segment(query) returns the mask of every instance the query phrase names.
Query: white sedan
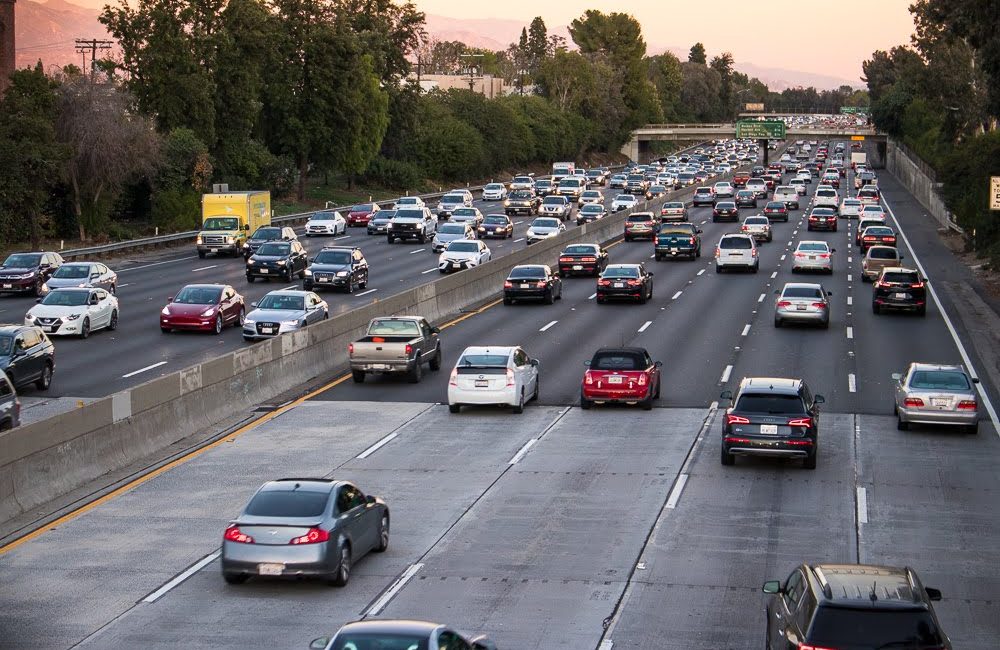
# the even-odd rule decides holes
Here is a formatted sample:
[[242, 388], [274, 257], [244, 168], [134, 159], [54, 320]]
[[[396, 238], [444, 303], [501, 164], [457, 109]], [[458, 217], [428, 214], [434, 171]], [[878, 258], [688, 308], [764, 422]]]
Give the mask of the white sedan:
[[613, 199], [611, 206], [611, 212], [617, 212], [634, 208], [638, 205], [638, 200], [636, 196], [631, 194], [619, 194]]
[[839, 212], [839, 216], [842, 218], [858, 218], [862, 207], [860, 200], [853, 198], [846, 198], [841, 201]]
[[407, 196], [398, 198], [393, 206], [393, 210], [399, 210], [405, 208], [421, 208], [425, 207], [425, 202], [419, 196]]
[[539, 393], [538, 359], [532, 359], [521, 347], [499, 346], [473, 346], [464, 350], [450, 376], [448, 388], [448, 404], [451, 413], [458, 413], [463, 405], [510, 405], [516, 415], [522, 413], [526, 401], [537, 400]]
[[483, 241], [477, 240], [461, 239], [450, 242], [445, 250], [439, 256], [438, 268], [441, 273], [445, 273], [477, 267], [491, 259], [491, 251]]
[[24, 320], [25, 324], [41, 327], [46, 333], [60, 335], [75, 335], [86, 339], [92, 331], [105, 328], [112, 330], [117, 329], [119, 313], [118, 299], [106, 290], [98, 288], [60, 288], [52, 291], [37, 305], [31, 308], [27, 313]]
[[507, 196], [507, 190], [504, 184], [500, 183], [491, 183], [484, 186], [482, 193], [482, 199], [485, 201], [499, 201], [504, 200]]
[[340, 212], [334, 211], [321, 211], [313, 214], [311, 218], [305, 223], [305, 234], [308, 236], [331, 235], [341, 235], [346, 233], [347, 223], [345, 219]]
[[565, 224], [560, 220], [556, 218], [546, 217], [538, 217], [532, 222], [527, 231], [526, 236], [526, 241], [528, 245], [546, 239], [557, 236], [566, 230]]

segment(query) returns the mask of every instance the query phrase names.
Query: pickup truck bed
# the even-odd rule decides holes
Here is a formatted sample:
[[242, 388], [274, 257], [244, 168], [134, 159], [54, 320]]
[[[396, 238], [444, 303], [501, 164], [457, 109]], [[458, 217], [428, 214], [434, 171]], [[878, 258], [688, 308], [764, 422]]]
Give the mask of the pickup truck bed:
[[[354, 381], [360, 383], [364, 381], [366, 374], [372, 373], [385, 374], [408, 374], [412, 383], [420, 382], [424, 363], [429, 363], [431, 371], [440, 370], [441, 353], [436, 329], [421, 320], [415, 328], [418, 332], [415, 336], [409, 333], [401, 335], [367, 335], [353, 342], [349, 348], [350, 364]], [[380, 319], [375, 319], [369, 328], [370, 332]], [[402, 327], [408, 325], [407, 321], [397, 321]]]

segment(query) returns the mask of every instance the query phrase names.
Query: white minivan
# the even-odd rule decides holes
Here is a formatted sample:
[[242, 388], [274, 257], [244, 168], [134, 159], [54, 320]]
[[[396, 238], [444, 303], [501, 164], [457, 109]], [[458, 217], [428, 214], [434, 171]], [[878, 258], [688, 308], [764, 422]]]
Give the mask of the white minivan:
[[814, 207], [829, 207], [839, 212], [839, 196], [837, 190], [829, 186], [821, 186], [816, 189], [813, 203]]
[[539, 362], [528, 355], [520, 346], [471, 346], [463, 351], [450, 375], [448, 390], [449, 412], [458, 413], [463, 405], [492, 405], [511, 406], [515, 414], [521, 414], [526, 401], [537, 400], [539, 393]]
[[739, 233], [723, 235], [716, 248], [716, 272], [719, 273], [730, 268], [748, 269], [755, 274], [759, 269], [759, 255], [753, 235]]

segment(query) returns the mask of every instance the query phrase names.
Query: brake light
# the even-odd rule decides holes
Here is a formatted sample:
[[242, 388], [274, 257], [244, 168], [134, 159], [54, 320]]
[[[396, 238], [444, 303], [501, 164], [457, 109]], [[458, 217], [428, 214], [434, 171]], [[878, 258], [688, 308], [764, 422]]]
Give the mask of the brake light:
[[413, 348], [411, 344], [406, 344], [404, 350], [406, 356], [410, 356], [413, 352]]
[[790, 307], [792, 303], [790, 301], [784, 300], [779, 300], [777, 303], [777, 307], [780, 308]]
[[559, 262], [571, 262], [573, 261], [571, 257], [560, 257], [559, 260]]
[[457, 377], [457, 367], [451, 371], [449, 381], [449, 385], [454, 386], [458, 386]]
[[348, 348], [349, 355], [353, 355], [354, 351], [354, 347], [353, 343], [349, 343]]
[[513, 287], [512, 281], [506, 280], [503, 285], [505, 289], [508, 289]]
[[580, 259], [583, 262], [596, 262], [596, 258], [594, 257], [584, 257]]
[[828, 253], [821, 253], [817, 256], [823, 259], [827, 259], [830, 258], [830, 254]]
[[872, 236], [867, 236], [863, 237], [864, 242], [865, 241], [875, 241], [876, 239], [876, 237]]
[[742, 225], [741, 229], [742, 231], [746, 231], [748, 230], [748, 226], [746, 225]]
[[816, 302], [812, 303], [813, 308], [814, 307], [824, 309], [827, 307], [826, 303], [820, 302]]
[[610, 280], [602, 279], [598, 281], [598, 285], [601, 286], [610, 286], [611, 283]]
[[789, 419], [787, 425], [793, 427], [810, 427], [812, 423], [811, 417], [805, 417], [801, 418], [797, 418]]
[[816, 646], [803, 643], [799, 643], [797, 650], [837, 650], [835, 649], [824, 646]]
[[637, 286], [641, 284], [641, 281], [637, 279], [629, 279], [627, 282], [629, 286]]
[[539, 288], [544, 288], [548, 282], [544, 280], [541, 280], [536, 283], [536, 287]]
[[590, 371], [586, 371], [585, 374], [584, 380], [585, 384], [590, 385], [594, 384], [593, 377]]
[[721, 252], [720, 248], [717, 247], [715, 251], [715, 257], [718, 258], [721, 256]]
[[917, 282], [919, 283], [914, 283], [910, 284], [911, 288], [923, 288], [925, 283], [921, 282]]
[[506, 375], [506, 386], [510, 387], [515, 385], [514, 374], [513, 370], [507, 368]]
[[747, 418], [742, 416], [727, 414], [726, 417], [726, 425], [741, 424], [749, 424], [750, 420]]
[[922, 399], [913, 397], [909, 397], [904, 399], [904, 406], [909, 407], [923, 407], [924, 403]]
[[958, 403], [957, 408], [960, 410], [976, 410], [977, 405], [975, 400], [963, 400]]
[[753, 249], [752, 250], [752, 257], [756, 257], [758, 256], [758, 252], [756, 248], [755, 248]]
[[224, 540], [240, 543], [254, 544], [254, 538], [242, 532], [236, 524], [231, 524], [226, 530], [224, 534]]
[[288, 544], [297, 545], [319, 543], [329, 541], [329, 533], [325, 530], [313, 527], [304, 535], [292, 539]]

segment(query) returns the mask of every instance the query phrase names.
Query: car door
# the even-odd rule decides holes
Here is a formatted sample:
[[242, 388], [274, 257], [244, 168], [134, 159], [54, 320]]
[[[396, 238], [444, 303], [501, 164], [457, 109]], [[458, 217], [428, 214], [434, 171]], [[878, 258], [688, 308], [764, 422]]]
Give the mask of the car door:
[[437, 646], [429, 650], [472, 650], [472, 646], [462, 637], [457, 633], [448, 629], [438, 632], [437, 642]]
[[769, 630], [770, 645], [769, 650], [785, 650], [789, 648], [798, 648], [802, 636], [799, 632], [794, 617], [805, 589], [805, 585], [801, 570], [795, 569], [786, 581], [782, 593], [775, 596], [770, 606], [768, 626]]
[[360, 506], [359, 499], [360, 491], [351, 484], [345, 484], [339, 487], [335, 502], [337, 511], [337, 524], [342, 533], [349, 539], [352, 545], [353, 559], [357, 559], [369, 550], [370, 546], [365, 538], [364, 521], [365, 512]]
[[105, 327], [109, 324], [113, 307], [109, 292], [102, 289], [97, 289], [91, 292], [91, 300], [96, 299], [96, 303], [94, 313], [92, 320], [92, 329], [96, 329], [99, 327]]
[[109, 268], [102, 264], [95, 264], [91, 267], [90, 274], [91, 283], [95, 286], [109, 291], [112, 283], [112, 275]]
[[351, 526], [351, 533], [354, 544], [353, 555], [355, 560], [372, 549], [376, 543], [378, 522], [375, 517], [374, 510], [370, 509], [365, 496], [357, 487], [351, 484], [347, 484], [342, 488]]
[[238, 318], [239, 308], [238, 301], [235, 299], [236, 293], [232, 287], [227, 286], [223, 288], [220, 300], [220, 311], [222, 314], [224, 323], [229, 323]]
[[352, 268], [352, 275], [358, 285], [367, 283], [367, 262], [360, 250], [355, 250], [352, 259], [353, 263]]

